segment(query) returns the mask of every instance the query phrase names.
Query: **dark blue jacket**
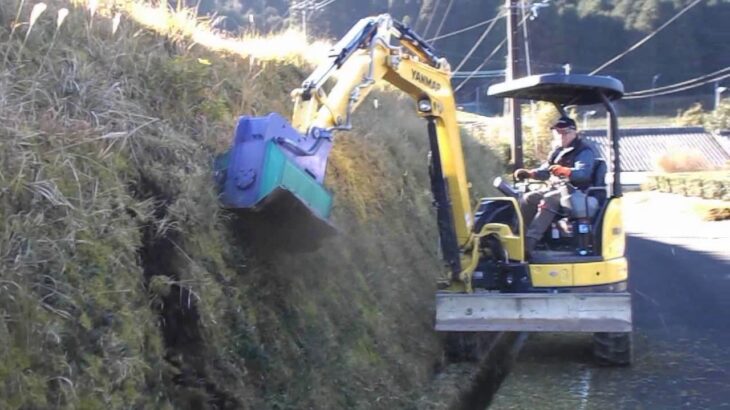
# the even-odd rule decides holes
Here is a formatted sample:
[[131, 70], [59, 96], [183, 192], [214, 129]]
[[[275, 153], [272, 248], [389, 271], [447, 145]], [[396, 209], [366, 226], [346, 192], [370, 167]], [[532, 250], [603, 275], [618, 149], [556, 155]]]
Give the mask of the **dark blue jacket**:
[[548, 169], [551, 165], [559, 165], [571, 168], [570, 182], [579, 189], [586, 189], [592, 185], [592, 176], [596, 161], [596, 155], [593, 149], [579, 137], [576, 137], [567, 148], [559, 147], [553, 150], [548, 157], [548, 160], [535, 170], [535, 179], [542, 180], [548, 180], [551, 174]]

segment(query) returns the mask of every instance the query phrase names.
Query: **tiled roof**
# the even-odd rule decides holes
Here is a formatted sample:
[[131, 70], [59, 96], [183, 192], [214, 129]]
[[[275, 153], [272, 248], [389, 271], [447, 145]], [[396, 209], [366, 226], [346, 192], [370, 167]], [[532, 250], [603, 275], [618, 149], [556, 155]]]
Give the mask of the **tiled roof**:
[[[655, 170], [657, 159], [664, 154], [685, 151], [699, 152], [712, 166], [724, 166], [730, 159], [730, 153], [722, 145], [718, 136], [714, 136], [701, 127], [667, 127], [663, 128], [637, 128], [619, 129], [620, 138], [621, 164], [622, 171], [651, 171]], [[608, 158], [608, 142], [605, 129], [588, 129], [580, 133], [585, 139], [593, 143], [599, 150], [603, 158]]]

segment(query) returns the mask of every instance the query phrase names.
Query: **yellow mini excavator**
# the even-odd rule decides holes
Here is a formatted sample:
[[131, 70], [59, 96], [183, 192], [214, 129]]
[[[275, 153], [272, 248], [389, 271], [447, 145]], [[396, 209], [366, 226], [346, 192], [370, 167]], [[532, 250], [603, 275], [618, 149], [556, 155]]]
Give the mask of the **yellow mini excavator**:
[[[482, 199], [476, 210], [472, 209], [448, 63], [424, 39], [388, 15], [362, 19], [334, 46], [327, 59], [292, 94], [295, 104], [291, 124], [276, 113], [261, 117], [240, 117], [231, 149], [216, 160], [216, 174], [222, 206], [240, 212], [256, 213], [278, 225], [301, 224], [307, 238], [291, 245], [316, 245], [316, 240], [335, 231], [327, 222], [332, 202], [331, 194], [322, 186], [334, 130], [349, 130], [351, 114], [378, 81], [386, 81], [413, 97], [417, 114], [424, 119], [431, 152], [429, 168], [441, 249], [447, 277], [436, 297], [435, 330], [455, 335], [500, 331], [593, 332], [596, 357], [607, 364], [629, 364], [631, 357], [631, 300], [626, 286], [628, 277], [624, 233], [622, 228], [617, 119], [611, 101], [623, 96], [622, 82], [609, 77], [554, 74], [533, 76], [493, 86], [489, 92], [496, 97], [551, 101], [561, 113], [569, 105], [604, 104], [610, 116], [609, 137], [612, 143], [613, 184], [605, 186], [606, 163], [601, 161], [594, 171], [594, 187], [584, 192], [573, 190], [572, 201], [579, 204], [556, 217], [574, 230], [545, 238], [534, 256], [527, 260], [524, 249], [525, 229], [517, 201], [533, 184], [512, 186], [498, 179], [494, 184], [506, 196]], [[337, 79], [328, 92], [324, 87], [337, 71]], [[591, 202], [594, 206], [580, 206], [580, 201]]]

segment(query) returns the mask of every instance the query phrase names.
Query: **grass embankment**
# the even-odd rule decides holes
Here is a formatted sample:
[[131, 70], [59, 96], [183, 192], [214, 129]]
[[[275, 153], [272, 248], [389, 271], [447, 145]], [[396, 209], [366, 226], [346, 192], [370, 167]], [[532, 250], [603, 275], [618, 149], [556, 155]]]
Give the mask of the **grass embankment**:
[[730, 171], [706, 171], [704, 172], [688, 172], [659, 174], [650, 176], [645, 188], [651, 190], [657, 190], [661, 192], [672, 193], [695, 198], [694, 210], [703, 218], [709, 220], [721, 220], [730, 219]]
[[[310, 71], [284, 62], [262, 66], [248, 59], [220, 56], [183, 40], [162, 37], [123, 17], [117, 33], [112, 33], [113, 21], [73, 9], [59, 30], [56, 25], [56, 6], [51, 5], [26, 38], [26, 25], [9, 34], [18, 3], [5, 0], [0, 8], [0, 52], [3, 57], [0, 96], [0, 408], [391, 408], [439, 406], [420, 394], [442, 362], [440, 341], [432, 330], [432, 302], [436, 278], [442, 273], [426, 168], [427, 144], [423, 125], [412, 112], [412, 102], [382, 94], [378, 111], [366, 102], [357, 116], [355, 132], [337, 135], [327, 183], [336, 195], [334, 222], [344, 233], [332, 239], [317, 253], [297, 255], [249, 247], [262, 232], [242, 231], [235, 216], [218, 209], [210, 167], [213, 156], [228, 144], [238, 114], [290, 113], [289, 93]], [[467, 142], [465, 147], [476, 194], [484, 194], [497, 167], [494, 157], [478, 144]], [[31, 5], [26, 4], [20, 15], [29, 16]]]

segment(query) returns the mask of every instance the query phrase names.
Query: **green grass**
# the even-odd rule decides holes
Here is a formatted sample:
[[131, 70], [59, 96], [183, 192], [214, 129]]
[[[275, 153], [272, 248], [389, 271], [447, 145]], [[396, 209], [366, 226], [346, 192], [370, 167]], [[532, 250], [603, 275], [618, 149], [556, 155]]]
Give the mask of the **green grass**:
[[[179, 39], [171, 40], [150, 32], [125, 19], [116, 34], [111, 34], [109, 20], [98, 16], [91, 28], [87, 11], [75, 8], [57, 33], [55, 17], [59, 4], [51, 4], [24, 43], [20, 34], [7, 31], [19, 3], [7, 0], [0, 9], [0, 53], [4, 58], [0, 82], [0, 313], [0, 408], [280, 408], [372, 408], [375, 399], [383, 409], [408, 407], [432, 379], [434, 368], [442, 365], [441, 342], [432, 329], [433, 291], [442, 271], [428, 179], [426, 126], [415, 115], [412, 101], [388, 94], [379, 94], [380, 110], [366, 103], [356, 116], [355, 132], [337, 135], [326, 183], [335, 193], [334, 222], [343, 233], [312, 254], [296, 254], [254, 246], [265, 231], [246, 230], [237, 217], [220, 210], [212, 186], [212, 158], [229, 144], [237, 114], [290, 113], [289, 91], [303, 80], [309, 70], [285, 63], [260, 66], [255, 62], [214, 54]], [[485, 147], [466, 137], [464, 143], [475, 196], [490, 193], [489, 180], [502, 167]]]

